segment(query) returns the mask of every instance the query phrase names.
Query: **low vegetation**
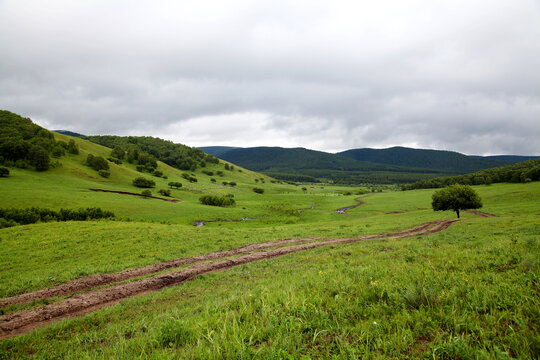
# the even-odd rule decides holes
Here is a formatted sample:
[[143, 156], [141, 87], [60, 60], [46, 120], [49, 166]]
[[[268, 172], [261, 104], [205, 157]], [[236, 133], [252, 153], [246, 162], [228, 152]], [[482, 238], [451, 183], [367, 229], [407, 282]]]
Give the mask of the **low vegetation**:
[[132, 184], [137, 187], [142, 188], [151, 188], [155, 187], [156, 184], [154, 180], [143, 178], [145, 177], [138, 177], [134, 179], [133, 178]]
[[39, 222], [62, 221], [84, 221], [108, 218], [112, 218], [115, 216], [113, 212], [104, 210], [100, 208], [61, 209], [58, 211], [44, 208], [34, 207], [22, 209], [8, 208], [0, 208], [0, 228], [22, 225], [33, 224]]
[[206, 205], [224, 207], [235, 206], [236, 202], [232, 195], [219, 196], [213, 195], [204, 195], [199, 198], [200, 203]]

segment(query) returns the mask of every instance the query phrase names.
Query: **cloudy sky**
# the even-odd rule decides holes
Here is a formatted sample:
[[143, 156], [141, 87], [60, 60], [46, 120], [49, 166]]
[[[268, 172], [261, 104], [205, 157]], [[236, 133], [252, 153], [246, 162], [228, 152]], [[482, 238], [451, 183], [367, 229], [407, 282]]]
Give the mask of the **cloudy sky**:
[[268, 146], [301, 147], [333, 152], [352, 148], [402, 146], [453, 150], [469, 154], [507, 154], [540, 155], [540, 0], [386, 0], [372, 1], [300, 0], [194, 1], [34, 0], [0, 0], [0, 108], [19, 113], [50, 129], [65, 129], [87, 134], [152, 135], [189, 145]]

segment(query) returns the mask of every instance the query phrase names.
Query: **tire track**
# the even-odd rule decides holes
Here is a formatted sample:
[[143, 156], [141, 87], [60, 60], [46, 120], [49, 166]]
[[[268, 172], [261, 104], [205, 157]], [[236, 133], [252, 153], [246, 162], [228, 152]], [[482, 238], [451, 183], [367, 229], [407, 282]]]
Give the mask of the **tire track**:
[[[0, 316], [0, 340], [28, 332], [38, 326], [79, 314], [89, 312], [118, 302], [128, 297], [156, 291], [174, 285], [191, 280], [198, 275], [230, 268], [248, 263], [286, 255], [292, 253], [329, 245], [344, 244], [380, 238], [399, 238], [428, 235], [441, 231], [447, 228], [459, 219], [451, 219], [449, 220], [440, 220], [422, 224], [412, 228], [395, 232], [368, 235], [355, 238], [336, 239], [307, 242], [311, 239], [296, 239], [282, 240], [288, 244], [305, 241], [305, 243], [268, 250], [264, 249], [234, 258], [215, 261], [209, 261], [195, 264], [185, 269], [123, 284], [116, 285], [79, 294], [59, 302], [35, 308]], [[245, 249], [252, 245], [230, 251]], [[205, 258], [206, 254], [199, 258]]]
[[99, 286], [122, 281], [128, 280], [132, 278], [146, 275], [181, 266], [198, 262], [234, 256], [254, 251], [291, 244], [321, 240], [321, 238], [311, 237], [310, 238], [298, 239], [297, 238], [252, 244], [229, 250], [214, 252], [198, 256], [191, 257], [172, 260], [139, 268], [129, 269], [116, 273], [90, 275], [48, 288], [22, 294], [7, 298], [0, 299], [0, 308], [10, 305], [21, 304], [58, 296], [63, 296], [93, 288]]

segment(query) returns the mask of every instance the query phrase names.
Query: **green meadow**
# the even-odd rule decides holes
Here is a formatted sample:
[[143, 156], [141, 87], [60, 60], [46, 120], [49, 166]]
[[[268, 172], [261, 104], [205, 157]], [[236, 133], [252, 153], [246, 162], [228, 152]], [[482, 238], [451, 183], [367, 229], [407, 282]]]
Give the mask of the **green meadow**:
[[[538, 358], [540, 351], [540, 242], [540, 181], [523, 184], [497, 184], [474, 187], [485, 203], [481, 210], [496, 216], [484, 218], [465, 213], [462, 220], [439, 232], [431, 235], [398, 239], [380, 239], [316, 248], [195, 277], [190, 281], [160, 291], [135, 297], [79, 317], [64, 320], [0, 342], [0, 359], [27, 358], [108, 359], [154, 358], [159, 359], [359, 359], [431, 358], [440, 359], [483, 359]], [[96, 207], [115, 212], [116, 220], [50, 222], [0, 229], [0, 297], [7, 297], [59, 284], [88, 275], [108, 273], [274, 240], [314, 237], [345, 238], [400, 230], [431, 221], [456, 217], [454, 212], [435, 212], [430, 208], [433, 190], [391, 191], [354, 195], [361, 187], [342, 187], [325, 184], [293, 186], [235, 166], [234, 171], [224, 170], [224, 162], [191, 172], [177, 170], [159, 162], [158, 168], [168, 179], [138, 173], [133, 164], [111, 165], [111, 177], [103, 178], [84, 163], [88, 153], [108, 157], [110, 149], [76, 138], [80, 155], [64, 155], [55, 167], [45, 172], [11, 169], [10, 177], [0, 179], [2, 207], [23, 208], [37, 206], [54, 209]], [[175, 203], [129, 195], [89, 191], [90, 188], [141, 193], [130, 181], [141, 175], [156, 181], [153, 196], [170, 181], [182, 181], [183, 187], [170, 190]], [[233, 194], [237, 206], [223, 208], [199, 204], [199, 196]], [[60, 297], [23, 305], [13, 305], [0, 309], [0, 315], [64, 299]], [[246, 218], [252, 220], [208, 223], [197, 228], [194, 222]], [[359, 200], [364, 203], [340, 215], [334, 210], [353, 205]], [[193, 184], [182, 178], [182, 173], [192, 174], [199, 180]], [[223, 171], [223, 176], [207, 176], [202, 171]], [[265, 189], [263, 194], [254, 193], [253, 187]], [[225, 181], [238, 183], [233, 187], [221, 184]], [[65, 141], [70, 137], [54, 134]]]

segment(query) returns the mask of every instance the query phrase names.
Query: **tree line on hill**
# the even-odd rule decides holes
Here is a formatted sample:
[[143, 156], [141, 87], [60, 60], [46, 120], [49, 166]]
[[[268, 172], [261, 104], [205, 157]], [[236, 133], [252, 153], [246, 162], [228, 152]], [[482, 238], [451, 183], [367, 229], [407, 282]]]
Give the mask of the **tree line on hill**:
[[147, 167], [149, 169], [157, 167], [156, 159], [178, 169], [194, 171], [199, 167], [205, 167], [207, 163], [219, 164], [219, 159], [211, 155], [205, 154], [202, 150], [184, 145], [153, 137], [136, 137], [132, 136], [126, 137], [106, 135], [108, 136], [89, 136], [84, 138], [93, 142], [113, 149], [113, 155], [120, 159], [125, 157], [126, 161]]
[[426, 180], [418, 181], [414, 183], [402, 185], [402, 190], [407, 190], [431, 188], [440, 188], [455, 184], [468, 185], [488, 185], [492, 183], [500, 183], [504, 182], [513, 183], [524, 183], [540, 180], [540, 158], [505, 166], [482, 170], [474, 173], [456, 176], [446, 177], [442, 177]]
[[56, 141], [52, 132], [49, 131], [32, 122], [29, 118], [24, 118], [16, 114], [0, 109], [0, 164], [9, 167], [28, 168], [32, 167], [39, 171], [44, 171], [50, 168], [51, 162], [51, 157], [58, 158], [62, 156], [67, 152], [73, 154], [78, 154], [79, 150], [73, 139], [67, 143], [63, 141]]

